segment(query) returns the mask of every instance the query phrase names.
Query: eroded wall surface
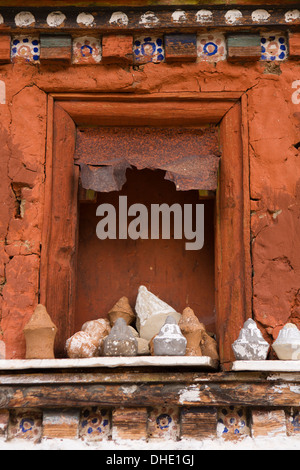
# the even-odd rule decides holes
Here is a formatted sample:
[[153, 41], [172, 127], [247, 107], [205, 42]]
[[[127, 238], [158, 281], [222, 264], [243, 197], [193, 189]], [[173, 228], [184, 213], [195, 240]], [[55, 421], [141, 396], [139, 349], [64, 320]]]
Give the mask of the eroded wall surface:
[[300, 74], [298, 61], [288, 60], [280, 62], [231, 63], [223, 61], [212, 64], [203, 62], [172, 64], [162, 63], [150, 63], [137, 67], [125, 65], [47, 66], [19, 63], [0, 65], [1, 94], [0, 115], [0, 166], [1, 170], [0, 197], [0, 291], [1, 337], [6, 342], [7, 358], [23, 358], [25, 351], [23, 329], [39, 300], [39, 273], [44, 212], [45, 169], [47, 141], [47, 92], [86, 92], [150, 94], [154, 93], [207, 92], [238, 91], [246, 95], [248, 100], [251, 218], [251, 251], [253, 274], [253, 315], [267, 340], [273, 341], [284, 324], [291, 321], [300, 327], [300, 172], [299, 168], [300, 114]]

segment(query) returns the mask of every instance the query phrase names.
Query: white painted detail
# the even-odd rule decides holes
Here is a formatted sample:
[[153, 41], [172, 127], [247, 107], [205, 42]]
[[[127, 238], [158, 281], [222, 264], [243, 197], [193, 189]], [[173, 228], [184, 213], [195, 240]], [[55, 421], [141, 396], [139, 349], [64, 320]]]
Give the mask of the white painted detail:
[[153, 12], [149, 11], [142, 15], [140, 19], [139, 24], [143, 25], [147, 28], [148, 28], [155, 25], [159, 23], [159, 20]]
[[35, 19], [34, 15], [30, 12], [26, 11], [21, 11], [23, 12], [19, 12], [15, 17], [15, 22], [16, 26], [21, 27], [25, 27], [29, 26], [33, 23], [35, 23]]
[[81, 24], [85, 26], [93, 26], [94, 24], [94, 17], [92, 14], [88, 13], [81, 12], [77, 17], [77, 20], [76, 20], [78, 24]]
[[138, 389], [137, 385], [133, 385], [131, 386], [121, 386], [121, 389], [123, 393], [127, 395], [128, 394], [132, 394]]
[[293, 104], [300, 104], [300, 80], [295, 80], [292, 84], [292, 88], [296, 88], [296, 90], [292, 95], [292, 100]]
[[185, 11], [181, 10], [176, 10], [176, 11], [172, 13], [172, 18], [173, 22], [179, 23], [182, 22], [186, 21], [187, 19]]
[[5, 82], [1, 80], [0, 83], [0, 104], [5, 104], [6, 102], [6, 87]]
[[300, 18], [300, 11], [296, 9], [292, 10], [289, 10], [289, 11], [285, 13], [285, 21], [289, 23], [290, 22], [294, 22], [292, 21], [299, 20]]
[[226, 11], [225, 18], [226, 23], [230, 24], [234, 24], [239, 23], [242, 18], [243, 15], [242, 15], [241, 11], [240, 11], [236, 9]]
[[62, 12], [58, 11], [52, 11], [47, 17], [47, 24], [51, 27], [57, 27], [61, 25], [66, 19], [66, 17]]
[[3, 24], [4, 23], [4, 19], [1, 13], [0, 16], [0, 24]]
[[127, 26], [129, 21], [128, 16], [124, 13], [120, 11], [116, 12], [114, 12], [111, 16], [110, 20], [109, 21], [110, 24], [115, 24], [120, 25]]
[[266, 10], [262, 9], [258, 9], [254, 11], [253, 10], [251, 17], [252, 17], [252, 21], [258, 23], [262, 23], [268, 21], [271, 15]]
[[208, 10], [202, 9], [203, 10], [199, 10], [196, 14], [196, 21], [200, 23], [209, 23], [213, 21], [213, 14], [212, 12]]
[[184, 389], [180, 391], [179, 401], [181, 404], [185, 404], [187, 402], [195, 402], [195, 403], [200, 401], [200, 394], [199, 389], [197, 385], [193, 384], [193, 385], [188, 386]]

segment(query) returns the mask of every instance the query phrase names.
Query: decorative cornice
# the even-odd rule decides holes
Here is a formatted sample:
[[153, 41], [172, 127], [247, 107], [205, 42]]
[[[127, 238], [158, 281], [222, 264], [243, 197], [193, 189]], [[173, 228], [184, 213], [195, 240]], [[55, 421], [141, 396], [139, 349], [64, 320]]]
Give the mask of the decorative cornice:
[[268, 27], [294, 28], [300, 26], [300, 9], [288, 7], [284, 8], [276, 7], [264, 8], [248, 7], [227, 7], [223, 6], [207, 8], [187, 6], [183, 8], [171, 7], [152, 7], [151, 11], [146, 8], [122, 8], [122, 11], [117, 8], [80, 8], [76, 7], [55, 9], [42, 7], [26, 9], [6, 7], [0, 7], [0, 32], [6, 32], [11, 31], [16, 32], [37, 30], [46, 32], [59, 30], [61, 32], [89, 31], [108, 32], [145, 31], [163, 29], [168, 32], [177, 31], [195, 31], [210, 28], [243, 29], [259, 27]]

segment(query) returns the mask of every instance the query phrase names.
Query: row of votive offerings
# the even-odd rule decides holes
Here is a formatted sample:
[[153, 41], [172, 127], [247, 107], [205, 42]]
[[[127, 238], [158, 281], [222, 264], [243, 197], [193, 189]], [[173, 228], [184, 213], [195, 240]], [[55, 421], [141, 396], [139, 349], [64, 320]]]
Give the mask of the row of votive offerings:
[[[238, 35], [227, 37], [221, 32], [210, 31], [204, 34], [192, 35], [142, 35], [133, 38], [127, 35], [128, 41], [121, 44], [116, 42], [109, 44], [109, 53], [118, 58], [119, 51], [126, 57], [132, 57], [128, 60], [137, 65], [150, 62], [158, 63], [174, 59], [183, 60], [204, 61], [214, 63], [228, 59], [234, 59], [235, 51], [238, 51], [237, 59], [246, 60], [252, 58], [252, 60], [279, 61], [285, 60], [288, 56], [288, 41], [286, 35], [280, 32], [264, 33], [259, 36], [255, 35]], [[105, 57], [106, 43], [99, 37], [85, 36], [72, 38], [68, 35], [61, 39], [65, 43], [61, 45], [57, 44], [57, 61], [61, 61], [59, 48], [69, 51], [66, 62], [80, 65], [101, 63]], [[41, 49], [43, 49], [43, 37], [24, 35], [14, 36], [11, 40], [11, 61], [16, 62], [27, 62], [36, 64], [41, 62]], [[49, 41], [55, 41], [55, 36], [50, 36]], [[178, 54], [180, 47], [183, 52]], [[44, 48], [49, 49], [49, 43]]]
[[[266, 341], [264, 339], [261, 332], [257, 326], [255, 321], [249, 318], [244, 324], [241, 330], [238, 338], [232, 345], [233, 350], [236, 360], [266, 360], [271, 345]], [[277, 356], [280, 360], [300, 360], [300, 331], [294, 323], [287, 323], [279, 332], [277, 339], [273, 342], [272, 347]]]

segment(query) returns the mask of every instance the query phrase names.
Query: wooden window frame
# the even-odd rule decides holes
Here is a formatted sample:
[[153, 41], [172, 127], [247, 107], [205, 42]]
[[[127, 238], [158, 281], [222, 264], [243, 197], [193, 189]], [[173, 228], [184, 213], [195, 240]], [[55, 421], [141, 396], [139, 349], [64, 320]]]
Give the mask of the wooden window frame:
[[220, 124], [220, 140], [222, 156], [219, 171], [216, 199], [215, 238], [215, 260], [216, 326], [222, 370], [228, 370], [234, 359], [231, 346], [246, 319], [252, 316], [252, 284], [250, 246], [250, 205], [247, 106], [247, 97], [244, 93], [226, 92], [216, 93], [156, 94], [147, 95], [121, 94], [65, 93], [48, 95], [47, 141], [45, 195], [45, 215], [43, 227], [40, 278], [40, 302], [45, 304], [54, 322], [59, 326], [57, 335], [55, 351], [56, 357], [62, 357], [65, 340], [74, 333], [73, 326], [75, 307], [77, 238], [78, 234], [78, 208], [77, 195], [79, 171], [73, 160], [76, 140], [76, 126], [126, 125], [177, 126]]

